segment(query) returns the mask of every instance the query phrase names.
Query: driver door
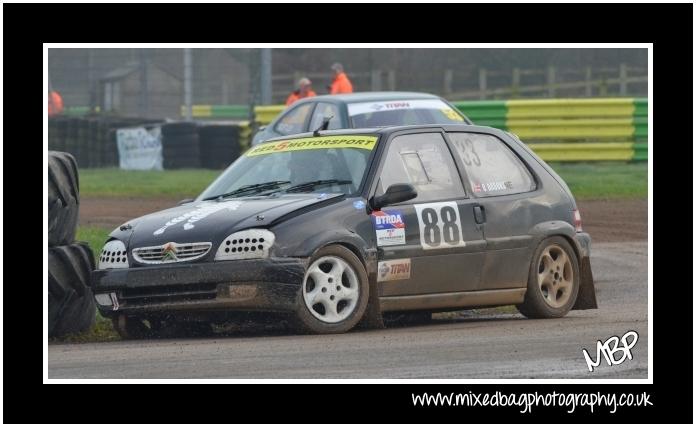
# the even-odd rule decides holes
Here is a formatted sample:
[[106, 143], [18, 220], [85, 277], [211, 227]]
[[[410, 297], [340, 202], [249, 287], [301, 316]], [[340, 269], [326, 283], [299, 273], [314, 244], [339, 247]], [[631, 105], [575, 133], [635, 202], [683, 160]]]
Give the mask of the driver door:
[[379, 173], [376, 195], [381, 195], [390, 185], [398, 183], [410, 183], [416, 188], [418, 195], [415, 199], [385, 207], [371, 213], [377, 241], [379, 263], [377, 277], [381, 296], [411, 295], [478, 290], [486, 247], [481, 224], [476, 223], [474, 216], [475, 203], [467, 195], [451, 153], [441, 132], [431, 132], [426, 133], [402, 134], [393, 137], [385, 151]]

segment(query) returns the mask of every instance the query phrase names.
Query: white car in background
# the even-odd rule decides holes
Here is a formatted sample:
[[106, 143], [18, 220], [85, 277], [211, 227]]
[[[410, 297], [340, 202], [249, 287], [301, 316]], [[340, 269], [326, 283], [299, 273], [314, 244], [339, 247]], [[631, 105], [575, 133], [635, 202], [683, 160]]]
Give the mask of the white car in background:
[[454, 124], [473, 124], [470, 120], [452, 105], [445, 100], [435, 95], [423, 93], [403, 92], [367, 92], [350, 94], [317, 96], [299, 100], [286, 109], [267, 126], [260, 128], [252, 140], [252, 146], [273, 138], [321, 130], [360, 128], [373, 128], [403, 125]]

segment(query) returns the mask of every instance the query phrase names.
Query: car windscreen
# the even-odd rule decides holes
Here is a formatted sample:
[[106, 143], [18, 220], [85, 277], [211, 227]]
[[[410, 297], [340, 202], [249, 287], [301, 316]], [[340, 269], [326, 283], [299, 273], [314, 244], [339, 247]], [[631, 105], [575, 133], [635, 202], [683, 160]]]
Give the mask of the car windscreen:
[[460, 113], [441, 100], [435, 99], [407, 100], [365, 102], [348, 104], [348, 112], [354, 128], [363, 128], [408, 125], [449, 124], [460, 124], [465, 123], [464, 118]]
[[378, 137], [366, 135], [344, 135], [291, 139], [264, 143], [251, 148], [219, 176], [197, 199], [200, 200], [230, 194], [240, 196], [266, 194], [285, 191], [292, 192], [342, 193], [353, 195], [358, 193], [365, 174], [370, 156], [376, 145]]

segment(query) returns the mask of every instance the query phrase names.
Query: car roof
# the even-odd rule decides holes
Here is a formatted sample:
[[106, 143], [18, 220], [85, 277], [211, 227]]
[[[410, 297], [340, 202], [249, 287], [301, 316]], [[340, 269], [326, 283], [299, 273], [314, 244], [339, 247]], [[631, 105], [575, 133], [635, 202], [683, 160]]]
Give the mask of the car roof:
[[[462, 131], [466, 130], [473, 131], [481, 131], [495, 133], [501, 132], [494, 128], [489, 127], [465, 124], [421, 124], [419, 125], [407, 125], [389, 126], [377, 128], [338, 129], [332, 130], [320, 131], [319, 137], [341, 135], [378, 135], [389, 134], [405, 130], [422, 129], [444, 129], [448, 131]], [[268, 142], [274, 142], [293, 139], [314, 137], [313, 132], [307, 132], [303, 133], [276, 137], [266, 140], [258, 145]]]
[[347, 94], [327, 95], [322, 95], [314, 97], [301, 99], [305, 102], [327, 101], [340, 102], [349, 104], [350, 103], [366, 102], [385, 101], [407, 99], [442, 99], [434, 94], [411, 92], [406, 92], [386, 91], [384, 92], [359, 92]]

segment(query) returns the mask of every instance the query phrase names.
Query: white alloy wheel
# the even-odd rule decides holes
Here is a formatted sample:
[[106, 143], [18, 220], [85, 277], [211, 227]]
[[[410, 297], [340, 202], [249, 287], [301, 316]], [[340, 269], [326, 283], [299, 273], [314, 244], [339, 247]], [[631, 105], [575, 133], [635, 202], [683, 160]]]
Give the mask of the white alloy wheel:
[[318, 320], [328, 323], [338, 323], [348, 318], [355, 310], [359, 297], [359, 278], [354, 269], [342, 258], [331, 255], [318, 258], [312, 263], [306, 272], [302, 288], [303, 300], [309, 312]]

